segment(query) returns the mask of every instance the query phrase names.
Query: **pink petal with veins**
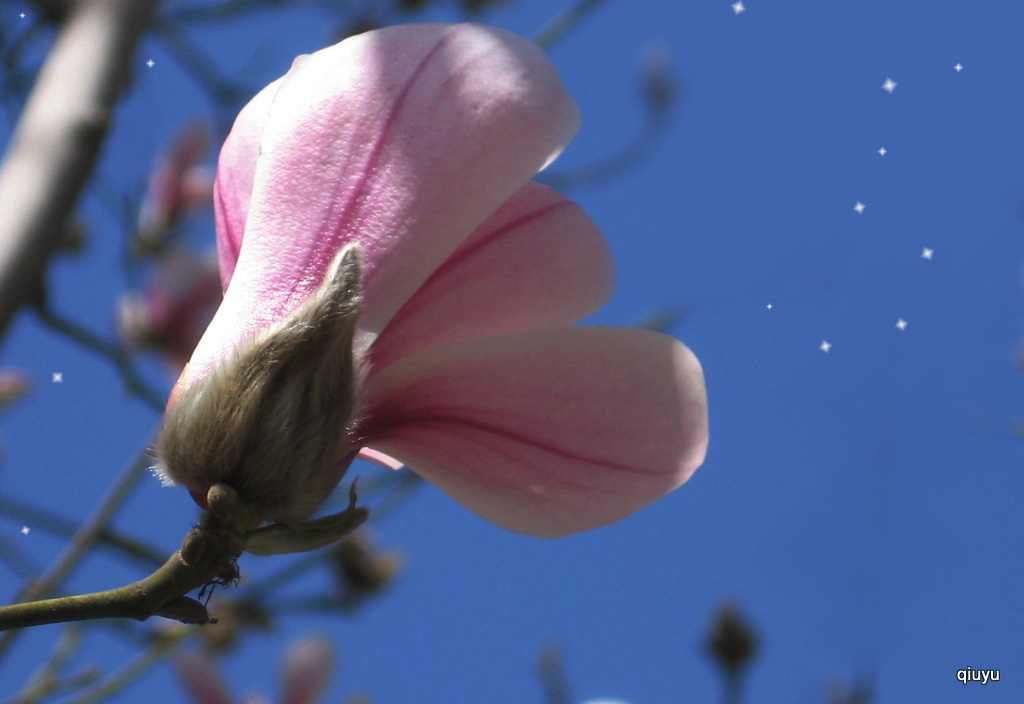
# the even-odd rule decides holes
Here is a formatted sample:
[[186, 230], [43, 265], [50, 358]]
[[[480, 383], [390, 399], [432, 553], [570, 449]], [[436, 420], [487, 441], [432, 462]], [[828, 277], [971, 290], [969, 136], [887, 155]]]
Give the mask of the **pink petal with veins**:
[[[249, 201], [222, 197], [230, 187], [218, 187], [218, 221], [227, 231], [219, 237], [227, 269], [239, 222], [244, 222], [244, 239], [223, 303], [185, 373], [187, 377], [204, 375], [226, 352], [226, 341], [241, 341], [291, 312], [319, 285], [334, 254], [349, 241], [362, 244], [364, 301], [359, 326], [373, 334], [381, 331], [398, 309], [474, 230], [566, 145], [578, 126], [579, 114], [543, 52], [529, 41], [503, 31], [475, 25], [409, 25], [362, 34], [296, 61], [271, 98], [256, 96], [261, 106], [270, 99], [269, 111], [255, 110], [236, 143], [229, 139], [218, 166], [241, 186], [253, 153], [257, 153]], [[259, 115], [265, 115], [259, 149], [252, 148]]]
[[706, 398], [702, 371], [696, 358], [681, 342], [659, 333], [632, 329], [585, 327], [537, 330], [452, 343], [423, 350], [379, 371], [366, 385], [369, 416], [362, 427], [368, 445], [402, 461], [475, 513], [509, 530], [541, 537], [557, 537], [612, 523], [645, 506], [682, 484], [703, 461], [708, 439]]
[[259, 152], [263, 129], [278, 89], [284, 79], [280, 78], [262, 89], [240, 112], [220, 152], [214, 189], [214, 208], [219, 259], [222, 285], [226, 289], [231, 279], [241, 247], [253, 184], [254, 171]]
[[609, 297], [613, 288], [614, 264], [602, 234], [580, 208], [559, 193], [535, 183], [527, 183], [447, 259], [397, 313], [371, 347], [374, 368], [385, 366], [412, 352], [445, 342], [537, 328], [569, 325], [596, 311]]

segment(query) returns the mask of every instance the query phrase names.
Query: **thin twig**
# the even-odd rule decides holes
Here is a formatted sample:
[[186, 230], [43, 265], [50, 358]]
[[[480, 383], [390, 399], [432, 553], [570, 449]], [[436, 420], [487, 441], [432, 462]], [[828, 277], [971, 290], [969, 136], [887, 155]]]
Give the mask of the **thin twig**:
[[662, 132], [668, 125], [667, 112], [663, 110], [652, 110], [643, 128], [632, 141], [615, 153], [596, 162], [573, 168], [543, 172], [537, 175], [536, 180], [559, 190], [564, 190], [582, 185], [589, 185], [618, 176], [626, 169], [643, 159], [657, 142]]
[[548, 48], [558, 40], [601, 4], [605, 0], [581, 0], [574, 5], [560, 13], [546, 23], [531, 37], [535, 43], [544, 48]]
[[538, 674], [544, 694], [545, 704], [570, 704], [571, 698], [569, 684], [565, 673], [564, 658], [561, 648], [553, 644], [547, 644], [541, 651], [538, 666]]
[[190, 6], [183, 6], [165, 13], [161, 19], [189, 24], [196, 24], [204, 22], [219, 22], [235, 20], [246, 13], [279, 9], [291, 9], [304, 7], [316, 9], [351, 12], [356, 4], [351, 0], [227, 0], [217, 3], [211, 3], [205, 0]]
[[296, 614], [303, 613], [337, 613], [345, 610], [348, 603], [345, 599], [335, 596], [322, 595], [320, 596], [294, 597], [283, 599], [275, 599], [274, 606], [275, 612]]
[[114, 515], [127, 498], [149, 466], [149, 455], [147, 450], [143, 450], [121, 473], [114, 481], [107, 493], [85, 524], [83, 524], [63, 553], [43, 576], [22, 594], [26, 598], [39, 598], [56, 590], [85, 556]]
[[26, 580], [31, 578], [38, 574], [38, 570], [29, 556], [22, 548], [9, 540], [5, 536], [0, 536], [0, 555], [2, 555], [4, 560], [19, 577]]
[[65, 630], [58, 641], [50, 658], [35, 672], [21, 692], [13, 700], [12, 704], [32, 704], [53, 693], [58, 685], [61, 672], [64, 667], [78, 649], [81, 644], [82, 629], [77, 626], [71, 626]]
[[110, 677], [68, 702], [68, 704], [92, 704], [107, 700], [154, 666], [161, 662], [188, 639], [195, 636], [201, 631], [197, 628], [181, 625], [160, 635], [157, 640], [135, 658], [113, 673]]
[[[276, 589], [287, 584], [323, 564], [330, 554], [326, 551], [313, 552], [254, 582], [245, 589], [243, 598], [248, 601], [259, 602]], [[374, 506], [369, 515], [368, 524], [376, 524], [393, 512], [403, 500], [413, 495], [423, 483], [419, 476], [404, 469], [402, 474], [385, 485], [374, 485], [373, 490], [391, 490], [381, 502]]]
[[723, 704], [741, 704], [743, 699], [743, 682], [741, 674], [737, 673], [733, 673], [725, 677], [724, 683], [723, 698]]
[[156, 32], [165, 42], [168, 48], [189, 71], [194, 78], [210, 95], [218, 107], [233, 111], [254, 92], [227, 79], [215, 68], [215, 64], [178, 24], [164, 21], [155, 26]]
[[286, 565], [282, 568], [255, 582], [245, 589], [243, 600], [259, 602], [273, 591], [315, 568], [323, 563], [327, 555], [326, 551], [318, 551], [306, 555]]
[[[81, 561], [145, 472], [149, 464], [149, 452], [143, 451], [114, 481], [107, 493], [88, 520], [81, 527], [64, 551], [41, 578], [20, 594], [18, 601], [39, 599], [57, 590], [64, 580]], [[9, 631], [0, 636], [0, 659], [11, 646], [20, 631]]]
[[166, 395], [146, 383], [137, 370], [131, 358], [115, 345], [77, 323], [56, 313], [43, 303], [35, 308], [40, 320], [53, 330], [67, 337], [77, 343], [99, 354], [113, 364], [124, 380], [126, 388], [157, 412], [163, 414], [166, 402]]
[[[0, 513], [16, 519], [32, 527], [62, 537], [70, 539], [78, 531], [79, 523], [55, 514], [17, 499], [0, 495]], [[136, 540], [104, 528], [100, 532], [97, 538], [97, 544], [113, 551], [147, 569], [153, 569], [164, 563], [165, 557], [154, 548]], [[22, 576], [36, 576], [40, 572], [36, 570], [29, 575]]]

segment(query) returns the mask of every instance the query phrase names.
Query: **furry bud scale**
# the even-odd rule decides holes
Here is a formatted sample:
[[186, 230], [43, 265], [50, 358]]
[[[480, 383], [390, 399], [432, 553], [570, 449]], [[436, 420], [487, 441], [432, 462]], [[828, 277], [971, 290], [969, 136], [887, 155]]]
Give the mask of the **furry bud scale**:
[[337, 253], [320, 287], [289, 316], [238, 348], [206, 377], [187, 386], [168, 410], [156, 444], [159, 475], [167, 482], [183, 484], [205, 495], [211, 486], [223, 482], [237, 493], [237, 502], [263, 520], [294, 523], [307, 519], [337, 484], [345, 468], [343, 462], [350, 453], [346, 433], [356, 414], [359, 361], [352, 350], [360, 299], [360, 249], [354, 244]]

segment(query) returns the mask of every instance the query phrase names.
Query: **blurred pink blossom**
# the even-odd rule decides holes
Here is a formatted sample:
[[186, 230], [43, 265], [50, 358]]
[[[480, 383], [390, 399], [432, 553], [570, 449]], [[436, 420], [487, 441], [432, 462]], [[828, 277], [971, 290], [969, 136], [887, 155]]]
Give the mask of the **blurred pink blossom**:
[[161, 250], [171, 232], [188, 213], [212, 203], [213, 175], [210, 169], [198, 163], [209, 147], [210, 135], [209, 128], [198, 122], [185, 128], [176, 136], [150, 175], [148, 190], [141, 207], [138, 224], [138, 245], [146, 251]]
[[[334, 653], [330, 641], [321, 637], [308, 637], [294, 641], [288, 646], [282, 659], [282, 682], [281, 695], [278, 701], [282, 704], [312, 704], [319, 701], [329, 682], [334, 664]], [[248, 695], [242, 700], [235, 700], [230, 696], [228, 688], [221, 678], [214, 661], [209, 655], [196, 652], [184, 652], [174, 658], [174, 667], [180, 683], [194, 704], [231, 704], [236, 701], [250, 703], [271, 701], [258, 695]]]
[[185, 250], [175, 249], [162, 255], [150, 281], [143, 293], [131, 294], [122, 298], [118, 307], [118, 328], [121, 338], [132, 349], [145, 349], [161, 354], [175, 373], [179, 373], [187, 362], [222, 298], [216, 257], [211, 254], [201, 257]]
[[337, 252], [354, 242], [362, 249], [362, 296], [355, 349], [363, 373], [356, 378], [360, 412], [347, 432], [348, 451], [371, 448], [379, 460], [405, 464], [480, 516], [513, 531], [550, 538], [617, 522], [684, 483], [703, 461], [708, 438], [706, 395], [701, 367], [689, 349], [673, 338], [650, 330], [571, 326], [603, 305], [613, 286], [613, 262], [599, 230], [574, 202], [530, 179], [566, 147], [579, 125], [579, 112], [541, 49], [520, 37], [484, 26], [432, 24], [394, 27], [366, 33], [297, 60], [287, 75], [269, 85], [242, 110], [221, 152], [214, 198], [224, 300], [176, 386], [175, 395], [205, 382], [243, 346], [285, 320], [319, 287]]
[[0, 410], [5, 408], [26, 394], [31, 386], [29, 377], [25, 372], [9, 369], [0, 369]]

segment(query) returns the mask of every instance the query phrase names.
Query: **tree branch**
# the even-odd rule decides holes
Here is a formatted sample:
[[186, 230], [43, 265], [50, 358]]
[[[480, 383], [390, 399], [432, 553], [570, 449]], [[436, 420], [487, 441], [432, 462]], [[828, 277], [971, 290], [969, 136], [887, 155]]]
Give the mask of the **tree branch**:
[[4, 334], [16, 312], [23, 304], [38, 299], [46, 263], [60, 242], [62, 230], [96, 161], [120, 92], [128, 79], [135, 45], [154, 14], [158, 0], [79, 0], [65, 23], [35, 83], [0, 169], [0, 304], [0, 337]]
[[[211, 621], [204, 604], [186, 596], [192, 590], [210, 585], [235, 585], [239, 577], [237, 559], [254, 539], [259, 545], [263, 529], [253, 529], [257, 515], [237, 500], [237, 494], [229, 485], [218, 483], [209, 488], [206, 499], [209, 507], [203, 514], [198, 526], [187, 535], [180, 548], [159, 568], [146, 578], [119, 588], [88, 594], [14, 604], [0, 608], [0, 630], [13, 632], [31, 626], [94, 619], [125, 617], [144, 620], [156, 614], [188, 624], [205, 624]], [[319, 535], [319, 527], [330, 523], [330, 533], [338, 539], [359, 527], [368, 517], [367, 509], [355, 507], [356, 497], [352, 490], [349, 508], [343, 513], [302, 524]]]
[[103, 618], [126, 617], [143, 620], [157, 614], [192, 624], [208, 623], [209, 617], [204, 605], [183, 595], [210, 583], [230, 583], [237, 579], [236, 559], [241, 553], [244, 544], [241, 532], [230, 522], [209, 512], [204, 515], [200, 525], [187, 535], [180, 548], [157, 570], [146, 578], [119, 588], [88, 594], [15, 604], [0, 608], [0, 630], [16, 629], [45, 624]]

